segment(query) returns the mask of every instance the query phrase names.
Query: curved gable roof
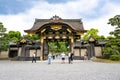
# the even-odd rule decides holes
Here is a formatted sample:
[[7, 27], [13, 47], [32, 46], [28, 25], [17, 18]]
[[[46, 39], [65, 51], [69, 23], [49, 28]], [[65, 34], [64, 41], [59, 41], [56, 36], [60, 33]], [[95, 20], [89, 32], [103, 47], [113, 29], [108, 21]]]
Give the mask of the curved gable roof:
[[[79, 31], [82, 32], [80, 31], [84, 32], [85, 31], [83, 27], [83, 23], [82, 23], [81, 19], [62, 19], [57, 16], [57, 19], [55, 15], [54, 17], [53, 15], [53, 18], [51, 19], [35, 19], [35, 20], [34, 24], [32, 28], [27, 30], [23, 30], [26, 32], [31, 32], [36, 31], [42, 27], [43, 25], [53, 23], [61, 23], [69, 25], [72, 29], [79, 32]], [[56, 19], [52, 19], [55, 18], [56, 18]]]

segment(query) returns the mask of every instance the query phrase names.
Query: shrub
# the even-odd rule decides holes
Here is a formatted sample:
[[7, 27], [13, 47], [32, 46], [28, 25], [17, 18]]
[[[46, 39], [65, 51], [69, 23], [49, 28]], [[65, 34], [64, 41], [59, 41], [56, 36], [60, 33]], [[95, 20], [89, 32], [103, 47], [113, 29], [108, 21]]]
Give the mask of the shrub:
[[107, 54], [104, 53], [102, 57], [104, 59], [109, 59], [112, 54], [105, 53]]
[[114, 54], [110, 56], [110, 60], [116, 61], [120, 60], [120, 55]]

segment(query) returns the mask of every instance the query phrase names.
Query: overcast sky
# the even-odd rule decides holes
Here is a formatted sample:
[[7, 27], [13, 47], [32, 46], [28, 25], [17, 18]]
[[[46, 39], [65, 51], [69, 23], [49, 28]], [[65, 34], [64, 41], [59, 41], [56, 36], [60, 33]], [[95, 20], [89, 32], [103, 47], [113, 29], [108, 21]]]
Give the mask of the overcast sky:
[[114, 30], [115, 29], [111, 26], [107, 24], [109, 18], [111, 18], [115, 16], [116, 15], [120, 14], [120, 0], [0, 0], [0, 22], [2, 22], [5, 28], [6, 26], [7, 30], [8, 31], [12, 30], [17, 31], [19, 31], [23, 34], [21, 35], [25, 34], [24, 31], [25, 30], [29, 29], [33, 26], [35, 19], [35, 18], [42, 19], [49, 19], [53, 16], [56, 15], [62, 18], [63, 19], [82, 19], [83, 25], [85, 30], [90, 30], [88, 29], [94, 28], [99, 30], [99, 35], [109, 36], [109, 32]]

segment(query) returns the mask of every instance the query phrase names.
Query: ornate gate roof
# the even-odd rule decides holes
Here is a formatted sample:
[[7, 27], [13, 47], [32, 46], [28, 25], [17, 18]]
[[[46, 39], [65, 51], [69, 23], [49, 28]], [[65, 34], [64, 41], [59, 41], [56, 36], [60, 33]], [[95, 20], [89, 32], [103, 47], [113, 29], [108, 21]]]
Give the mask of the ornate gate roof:
[[58, 16], [54, 15], [56, 16], [54, 16], [50, 19], [35, 19], [35, 21], [33, 27], [31, 29], [25, 30], [24, 31], [28, 33], [31, 32], [35, 32], [45, 25], [52, 24], [62, 24], [67, 25], [73, 29], [74, 31], [79, 32], [84, 32], [87, 30], [84, 30], [83, 25], [83, 21], [82, 23], [81, 19], [62, 19]]

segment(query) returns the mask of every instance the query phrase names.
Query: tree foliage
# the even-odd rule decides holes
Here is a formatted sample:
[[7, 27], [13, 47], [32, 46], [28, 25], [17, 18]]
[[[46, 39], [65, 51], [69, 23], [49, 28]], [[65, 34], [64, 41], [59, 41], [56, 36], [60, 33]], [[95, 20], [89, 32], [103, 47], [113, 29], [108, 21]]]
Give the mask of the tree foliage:
[[18, 31], [9, 31], [7, 35], [8, 39], [11, 41], [18, 41], [21, 37], [21, 33]]
[[39, 35], [37, 34], [33, 34], [32, 36], [28, 34], [23, 36], [26, 38], [32, 40], [38, 40], [39, 39]]
[[109, 24], [114, 27], [115, 27], [115, 30], [109, 33], [112, 35], [114, 36], [110, 38], [109, 37], [109, 41], [106, 45], [104, 49], [104, 55], [108, 54], [106, 55], [108, 55], [108, 59], [111, 55], [118, 54], [119, 56], [120, 52], [120, 15], [117, 15], [112, 18], [110, 18], [108, 24]]
[[86, 40], [90, 39], [89, 38], [91, 34], [95, 39], [99, 40], [100, 39], [105, 39], [105, 37], [103, 35], [101, 36], [98, 35], [98, 31], [99, 33], [98, 29], [91, 28], [91, 29], [87, 31], [87, 32], [84, 36], [85, 41]]
[[0, 23], [0, 54], [1, 56], [1, 51], [3, 51], [8, 50], [6, 49], [10, 46], [7, 44], [9, 44], [8, 40], [6, 36], [6, 32], [5, 34], [6, 30], [6, 28], [4, 27], [2, 23]]
[[0, 38], [3, 38], [4, 37], [6, 33], [5, 34], [6, 30], [6, 29], [0, 21]]
[[114, 27], [115, 27], [115, 30], [111, 32], [110, 33], [110, 34], [115, 36], [116, 38], [120, 38], [120, 15], [117, 15], [112, 18], [110, 18], [108, 24], [109, 24]]
[[62, 53], [63, 52], [68, 53], [68, 43], [66, 42], [50, 42], [48, 43], [49, 47], [49, 51], [53, 53]]

